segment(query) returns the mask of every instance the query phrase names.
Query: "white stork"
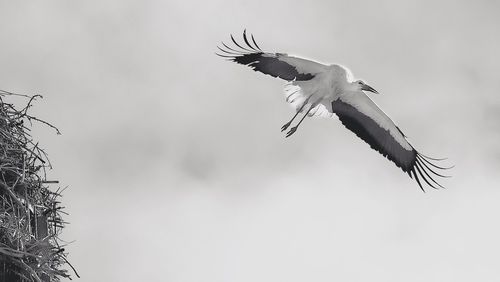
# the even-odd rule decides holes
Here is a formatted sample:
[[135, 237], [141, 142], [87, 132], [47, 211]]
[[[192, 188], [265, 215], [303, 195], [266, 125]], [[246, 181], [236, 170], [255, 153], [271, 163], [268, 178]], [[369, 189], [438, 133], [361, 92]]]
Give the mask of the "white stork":
[[286, 137], [290, 136], [295, 132], [306, 116], [322, 116], [331, 117], [336, 113], [342, 124], [380, 153], [398, 166], [412, 178], [414, 177], [420, 188], [425, 191], [420, 181], [419, 176], [432, 188], [444, 187], [434, 180], [431, 174], [441, 177], [449, 177], [436, 172], [437, 168], [441, 170], [452, 168], [438, 166], [432, 162], [444, 160], [427, 157], [415, 150], [413, 146], [407, 141], [404, 134], [394, 123], [363, 91], [379, 93], [361, 80], [354, 81], [352, 73], [346, 68], [338, 64], [327, 65], [281, 53], [268, 53], [261, 50], [253, 36], [247, 38], [246, 29], [243, 33], [244, 44], [239, 44], [231, 34], [231, 39], [236, 47], [230, 47], [223, 42], [222, 47], [216, 46], [222, 53], [217, 55], [250, 67], [255, 71], [283, 79], [288, 82], [285, 88], [286, 99], [296, 110], [296, 114], [280, 130], [287, 130], [299, 113], [305, 113], [297, 124], [287, 132]]

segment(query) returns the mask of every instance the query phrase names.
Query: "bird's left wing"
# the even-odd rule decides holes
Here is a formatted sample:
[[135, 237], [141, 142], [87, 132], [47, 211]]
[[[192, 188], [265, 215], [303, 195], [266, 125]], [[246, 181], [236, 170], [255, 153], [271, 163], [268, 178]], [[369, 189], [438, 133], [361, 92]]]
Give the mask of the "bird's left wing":
[[223, 53], [218, 55], [227, 58], [232, 61], [251, 67], [254, 71], [258, 71], [271, 76], [283, 79], [287, 81], [304, 81], [312, 79], [318, 74], [328, 69], [327, 66], [313, 61], [291, 56], [281, 53], [270, 53], [262, 51], [256, 42], [253, 36], [247, 37], [246, 30], [242, 33], [245, 44], [239, 44], [231, 34], [231, 39], [236, 47], [231, 47], [222, 42], [222, 47], [218, 46], [218, 49]]
[[447, 177], [434, 171], [437, 169], [448, 169], [436, 165], [430, 160], [440, 160], [430, 158], [423, 155], [416, 151], [410, 143], [406, 140], [405, 136], [389, 117], [362, 91], [346, 91], [339, 98], [331, 103], [331, 110], [338, 116], [340, 120], [346, 127], [371, 146], [371, 148], [379, 152], [393, 162], [412, 178], [414, 177], [421, 189], [424, 190], [420, 181], [419, 176], [432, 188], [443, 187], [434, 180], [431, 174], [441, 177]]

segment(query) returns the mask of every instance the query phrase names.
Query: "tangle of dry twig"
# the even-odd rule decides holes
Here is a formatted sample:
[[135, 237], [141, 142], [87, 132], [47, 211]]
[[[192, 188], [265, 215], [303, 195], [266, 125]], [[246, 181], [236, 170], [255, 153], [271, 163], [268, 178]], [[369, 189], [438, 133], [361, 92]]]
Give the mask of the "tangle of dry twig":
[[[46, 169], [52, 167], [46, 153], [32, 137], [29, 132], [33, 122], [38, 122], [55, 130], [60, 135], [59, 129], [49, 123], [29, 114], [29, 110], [33, 103], [40, 95], [31, 96], [0, 90], [0, 282], [9, 281], [58, 281], [62, 278], [71, 278], [67, 270], [62, 267], [69, 264], [78, 278], [78, 275], [66, 258], [67, 254], [60, 242], [59, 236], [66, 223], [62, 218], [63, 210], [59, 200], [62, 190], [58, 189], [54, 192], [47, 185], [59, 182], [46, 179]], [[12, 104], [4, 101], [10, 97], [16, 97], [28, 100], [25, 107], [19, 110]]]

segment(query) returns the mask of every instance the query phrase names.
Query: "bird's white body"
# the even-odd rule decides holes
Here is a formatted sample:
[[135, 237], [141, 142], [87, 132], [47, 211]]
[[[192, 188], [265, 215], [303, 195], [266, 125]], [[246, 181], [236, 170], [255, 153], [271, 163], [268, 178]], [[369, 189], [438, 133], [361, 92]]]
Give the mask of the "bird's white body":
[[288, 102], [289, 102], [297, 109], [299, 109], [303, 102], [310, 96], [308, 103], [312, 105], [316, 100], [319, 103], [316, 108], [310, 111], [311, 116], [316, 115], [329, 117], [333, 114], [331, 110], [331, 102], [339, 98], [342, 92], [346, 90], [354, 90], [354, 88], [351, 84], [352, 75], [350, 71], [342, 66], [334, 64], [329, 66], [325, 65], [323, 70], [316, 75], [313, 79], [305, 81], [293, 81], [286, 85], [285, 90], [285, 94]]
[[296, 113], [291, 120], [282, 127], [282, 131], [286, 130], [299, 113], [306, 112], [301, 120], [287, 133], [287, 137], [293, 134], [306, 116], [314, 116], [331, 117], [335, 114], [344, 125], [372, 147], [393, 162], [411, 177], [415, 179], [423, 191], [419, 176], [431, 187], [436, 188], [430, 181], [441, 187], [428, 173], [443, 177], [431, 168], [445, 169], [434, 164], [429, 160], [437, 160], [425, 156], [416, 151], [399, 128], [395, 124], [363, 91], [378, 93], [377, 91], [360, 80], [355, 81], [351, 71], [345, 67], [337, 64], [327, 65], [301, 58], [295, 57], [282, 53], [269, 53], [263, 52], [251, 36], [252, 46], [244, 31], [243, 36], [246, 46], [244, 47], [238, 44], [231, 35], [232, 42], [241, 49], [236, 50], [222, 43], [225, 49], [218, 47], [226, 55], [220, 55], [240, 64], [246, 65], [257, 71], [288, 81], [285, 87], [286, 100], [295, 108]]

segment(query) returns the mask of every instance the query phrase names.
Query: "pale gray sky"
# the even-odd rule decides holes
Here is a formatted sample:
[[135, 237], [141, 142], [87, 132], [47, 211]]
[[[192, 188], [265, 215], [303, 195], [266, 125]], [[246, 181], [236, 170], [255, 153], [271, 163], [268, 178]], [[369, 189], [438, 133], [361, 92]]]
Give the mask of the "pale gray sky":
[[[64, 135], [56, 136], [51, 130], [39, 127], [35, 131], [55, 167], [49, 175], [69, 187], [63, 198], [69, 223], [62, 238], [77, 241], [68, 247], [70, 260], [79, 271], [83, 281], [270, 281], [499, 281], [500, 273], [499, 261], [500, 169], [500, 74], [499, 1], [169, 1], [74, 1], [0, 2], [0, 89], [46, 97], [33, 108], [35, 114], [57, 125]], [[415, 182], [333, 119], [308, 119], [293, 137], [286, 140], [280, 128], [294, 112], [284, 101], [282, 82], [215, 57], [216, 45], [232, 33], [239, 36], [245, 27], [254, 34], [262, 49], [295, 54], [325, 62], [343, 64], [383, 94], [372, 98], [392, 117], [417, 149], [430, 156], [447, 156], [456, 167], [451, 172], [453, 178], [441, 181], [448, 189], [422, 193]]]

